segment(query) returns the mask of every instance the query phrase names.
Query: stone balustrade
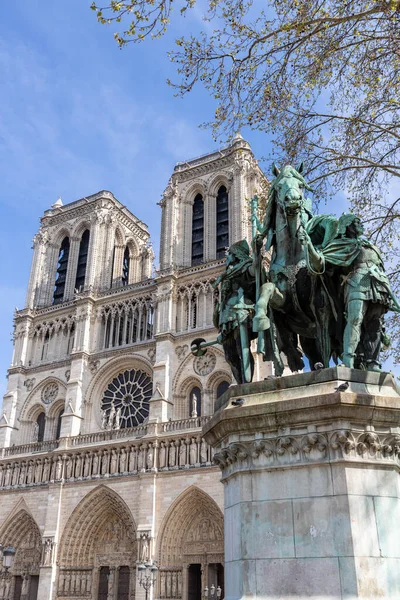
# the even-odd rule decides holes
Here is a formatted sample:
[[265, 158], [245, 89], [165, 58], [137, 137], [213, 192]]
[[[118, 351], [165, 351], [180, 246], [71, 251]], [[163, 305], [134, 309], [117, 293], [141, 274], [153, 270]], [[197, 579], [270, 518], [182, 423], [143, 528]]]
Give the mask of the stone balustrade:
[[115, 430], [104, 430], [96, 432], [78, 435], [67, 439], [67, 445], [71, 447], [84, 446], [91, 444], [96, 444], [100, 442], [104, 442], [114, 440], [132, 438], [138, 438], [147, 434], [148, 430], [147, 424], [143, 425], [140, 425], [136, 427], [126, 428]]
[[58, 447], [58, 440], [49, 440], [47, 441], [37, 442], [15, 446], [8, 447], [3, 449], [3, 457], [6, 457], [20, 454], [27, 454], [43, 452], [50, 452]]
[[209, 420], [211, 416], [201, 416], [159, 423], [145, 424], [129, 428], [123, 428], [116, 430], [103, 430], [62, 439], [37, 442], [8, 447], [3, 449], [1, 458], [6, 458], [10, 456], [29, 455], [36, 453], [50, 452], [60, 447], [60, 449], [83, 447], [90, 445], [101, 444], [116, 440], [130, 440], [139, 439], [150, 434], [156, 436], [161, 434], [187, 431], [202, 428]]
[[143, 440], [122, 441], [99, 448], [83, 448], [79, 450], [71, 447], [64, 450], [58, 449], [39, 457], [26, 457], [12, 460], [2, 459], [0, 463], [0, 489], [21, 488], [63, 481], [80, 481], [130, 475], [141, 473], [162, 471], [164, 472], [211, 466], [213, 459], [213, 450], [198, 432], [196, 435], [150, 437]]
[[210, 420], [211, 416], [199, 416], [178, 420], [170, 421], [158, 424], [159, 428], [163, 432], [168, 432], [179, 431], [198, 428], [203, 427], [204, 424]]

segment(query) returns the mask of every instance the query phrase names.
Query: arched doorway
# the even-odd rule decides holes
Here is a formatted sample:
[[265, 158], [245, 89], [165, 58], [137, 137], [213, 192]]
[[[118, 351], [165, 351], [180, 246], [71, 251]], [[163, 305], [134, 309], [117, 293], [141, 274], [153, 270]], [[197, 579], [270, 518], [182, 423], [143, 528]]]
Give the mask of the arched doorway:
[[99, 486], [85, 497], [75, 509], [69, 519], [62, 536], [59, 562], [60, 564], [57, 591], [57, 598], [80, 598], [84, 596], [97, 600], [126, 600], [135, 596], [135, 578], [137, 543], [136, 538], [136, 527], [128, 507], [116, 492], [104, 486]]
[[15, 600], [21, 600], [22, 597], [26, 600], [36, 600], [38, 591], [39, 575], [42, 545], [42, 539], [38, 526], [30, 514], [26, 510], [22, 509], [10, 517], [9, 521], [5, 523], [0, 534], [1, 543], [5, 546], [13, 546], [16, 551], [15, 557], [11, 572], [12, 578], [8, 580], [0, 579], [0, 597]]
[[164, 520], [160, 535], [159, 554], [159, 564], [160, 564], [158, 597], [168, 599], [201, 600], [203, 591], [206, 586], [210, 588], [213, 584], [222, 588], [222, 598], [224, 583], [224, 544], [223, 540], [224, 532], [223, 515], [216, 503], [209, 495], [196, 487], [191, 487], [178, 498], [170, 508]]

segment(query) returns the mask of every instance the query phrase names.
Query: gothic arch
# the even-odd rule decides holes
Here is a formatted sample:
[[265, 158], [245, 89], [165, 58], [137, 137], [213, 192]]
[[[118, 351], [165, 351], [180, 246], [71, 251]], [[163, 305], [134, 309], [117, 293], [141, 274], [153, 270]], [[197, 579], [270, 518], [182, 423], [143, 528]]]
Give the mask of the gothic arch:
[[[62, 534], [60, 547], [59, 560], [60, 566], [65, 567], [77, 565], [82, 566], [94, 566], [96, 561], [96, 554], [100, 551], [109, 554], [108, 559], [112, 559], [113, 553], [118, 561], [118, 554], [124, 553], [130, 557], [129, 562], [134, 562], [136, 558], [136, 525], [128, 507], [121, 497], [113, 490], [101, 484], [85, 496], [71, 514]], [[105, 539], [106, 535], [111, 535], [114, 539]], [[111, 540], [112, 548], [106, 548]]]
[[186, 201], [190, 204], [193, 205], [195, 198], [197, 194], [201, 194], [204, 202], [207, 191], [207, 186], [203, 180], [196, 180], [185, 190], [184, 195], [184, 201]]
[[71, 240], [71, 231], [64, 225], [62, 225], [59, 229], [53, 232], [52, 239], [52, 245], [58, 249], [59, 249], [64, 238], [67, 237]]
[[222, 173], [219, 173], [209, 181], [208, 186], [209, 194], [212, 196], [216, 196], [220, 187], [224, 185], [229, 193], [232, 186], [227, 175]]
[[[173, 380], [172, 388], [173, 394], [180, 394], [182, 382], [187, 374], [189, 372], [193, 373], [193, 377], [197, 377], [194, 375], [193, 364], [194, 358], [191, 352], [189, 353], [182, 362], [176, 372], [175, 376]], [[216, 354], [217, 358], [224, 360], [224, 355], [223, 351], [218, 348], [214, 347], [212, 351]]]
[[185, 563], [198, 562], [197, 557], [201, 554], [218, 555], [223, 563], [224, 530], [223, 514], [214, 500], [206, 493], [195, 486], [191, 486], [176, 499], [165, 515], [159, 536], [158, 553], [159, 564], [165, 567], [178, 567]]
[[72, 237], [80, 239], [85, 230], [89, 230], [90, 233], [92, 225], [90, 221], [89, 222], [86, 218], [77, 223], [73, 231], [72, 232]]
[[206, 388], [212, 398], [213, 407], [217, 398], [217, 391], [218, 387], [221, 383], [225, 381], [231, 384], [232, 382], [232, 375], [227, 371], [218, 370], [211, 375], [207, 381]]
[[14, 562], [12, 569], [13, 575], [20, 575], [29, 568], [29, 575], [38, 575], [41, 557], [42, 537], [38, 525], [32, 516], [26, 509], [21, 507], [19, 510], [13, 510], [10, 514], [0, 530], [0, 537], [1, 541], [4, 546], [13, 546], [16, 551]]
[[125, 243], [125, 236], [123, 231], [120, 225], [117, 224], [115, 228], [114, 234], [115, 242], [116, 245], [121, 245], [122, 247]]
[[[31, 411], [33, 404], [40, 404], [45, 412], [51, 409], [52, 405], [59, 400], [65, 400], [66, 394], [66, 384], [58, 378], [51, 376], [47, 377], [36, 386], [34, 388], [30, 393], [24, 403], [20, 415], [20, 420], [22, 421], [28, 418], [28, 415]], [[42, 393], [44, 389], [50, 382], [58, 385], [57, 397], [51, 403], [47, 404], [43, 403], [42, 398]]]

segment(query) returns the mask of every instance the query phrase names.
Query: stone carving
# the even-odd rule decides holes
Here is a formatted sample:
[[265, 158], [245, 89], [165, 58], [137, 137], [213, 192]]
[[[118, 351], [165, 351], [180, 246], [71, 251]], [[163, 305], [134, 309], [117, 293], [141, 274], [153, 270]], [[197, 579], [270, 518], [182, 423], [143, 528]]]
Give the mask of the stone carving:
[[[142, 423], [148, 418], [149, 412], [149, 403], [152, 393], [152, 382], [149, 376], [143, 371], [131, 369], [127, 370], [115, 377], [105, 390], [101, 404], [101, 410], [107, 414], [107, 422], [106, 429], [111, 429], [133, 427]], [[115, 419], [118, 412], [118, 420]]]
[[56, 398], [58, 393], [59, 387], [57, 383], [55, 382], [50, 382], [43, 388], [41, 396], [43, 403], [48, 404], [52, 403]]
[[280, 464], [305, 463], [313, 460], [318, 461], [325, 461], [338, 456], [347, 456], [353, 458], [365, 458], [378, 460], [393, 459], [399, 462], [400, 452], [400, 434], [381, 436], [374, 432], [367, 432], [355, 434], [348, 430], [340, 430], [329, 434], [312, 433], [301, 437], [287, 436], [282, 436], [272, 439], [264, 439], [243, 443], [233, 443], [217, 452], [214, 456], [214, 462], [219, 465], [221, 469], [225, 469], [237, 462], [250, 459], [254, 461], [259, 460], [268, 461], [268, 464]]
[[24, 384], [28, 392], [30, 392], [33, 388], [35, 384], [36, 380], [35, 378], [29, 378], [31, 379], [26, 379], [26, 382], [25, 380]]
[[154, 348], [150, 348], [147, 352], [147, 354], [151, 362], [154, 364], [156, 356], [156, 349]]
[[64, 375], [67, 382], [69, 381], [71, 372], [68, 368], [68, 370], [66, 370]]
[[32, 440], [34, 443], [38, 442], [39, 430], [39, 424], [36, 422], [34, 422], [33, 425], [33, 429]]
[[113, 475], [135, 474], [139, 472], [152, 471], [158, 469], [166, 470], [187, 469], [211, 464], [211, 449], [201, 436], [189, 438], [180, 436], [176, 438], [162, 440], [159, 444], [155, 441], [131, 443], [124, 447], [116, 446], [102, 450], [80, 450], [79, 452], [58, 454], [50, 458], [46, 456], [42, 458], [24, 460], [0, 461], [0, 489], [21, 486], [33, 486], [56, 481], [60, 481], [64, 478], [69, 481], [79, 481]]
[[193, 392], [191, 400], [191, 417], [194, 418], [198, 416], [197, 409], [197, 398], [195, 394]]
[[140, 542], [139, 553], [140, 561], [141, 563], [145, 563], [149, 561], [150, 559], [150, 534], [147, 532], [145, 532], [140, 535]]
[[42, 559], [42, 565], [48, 567], [52, 565], [53, 561], [53, 557], [54, 539], [49, 537], [44, 540], [43, 544]]
[[198, 375], [205, 376], [209, 374], [214, 370], [216, 363], [216, 358], [215, 354], [211, 353], [204, 354], [206, 355], [196, 357], [194, 361], [194, 370]]
[[92, 374], [95, 374], [97, 371], [100, 365], [100, 361], [98, 360], [90, 360], [88, 364], [89, 369]]
[[187, 353], [189, 349], [188, 345], [184, 344], [186, 345], [178, 346], [177, 346], [175, 350], [176, 354], [179, 359], [183, 359]]

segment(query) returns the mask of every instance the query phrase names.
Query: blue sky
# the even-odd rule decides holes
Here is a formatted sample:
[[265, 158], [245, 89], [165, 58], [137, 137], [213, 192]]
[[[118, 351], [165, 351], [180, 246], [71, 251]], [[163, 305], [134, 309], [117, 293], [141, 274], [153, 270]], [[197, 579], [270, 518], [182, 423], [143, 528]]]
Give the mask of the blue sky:
[[[215, 104], [200, 87], [183, 100], [174, 98], [173, 92], [165, 83], [167, 77], [173, 78], [175, 71], [166, 54], [176, 37], [199, 30], [201, 23], [198, 11], [189, 11], [189, 17], [176, 19], [168, 35], [162, 39], [119, 50], [109, 28], [98, 24], [90, 7], [90, 0], [70, 0], [65, 3], [52, 0], [20, 0], [12, 3], [0, 2], [0, 174], [1, 178], [0, 219], [1, 234], [0, 313], [0, 391], [5, 392], [5, 375], [11, 359], [12, 347], [10, 339], [14, 306], [23, 307], [32, 254], [31, 241], [39, 225], [39, 217], [60, 196], [67, 203], [106, 188], [149, 226], [155, 250], [158, 255], [160, 210], [157, 204], [176, 162], [217, 149], [210, 133], [198, 128], [199, 124], [212, 118]], [[243, 131], [258, 158], [270, 152], [265, 134]]]

